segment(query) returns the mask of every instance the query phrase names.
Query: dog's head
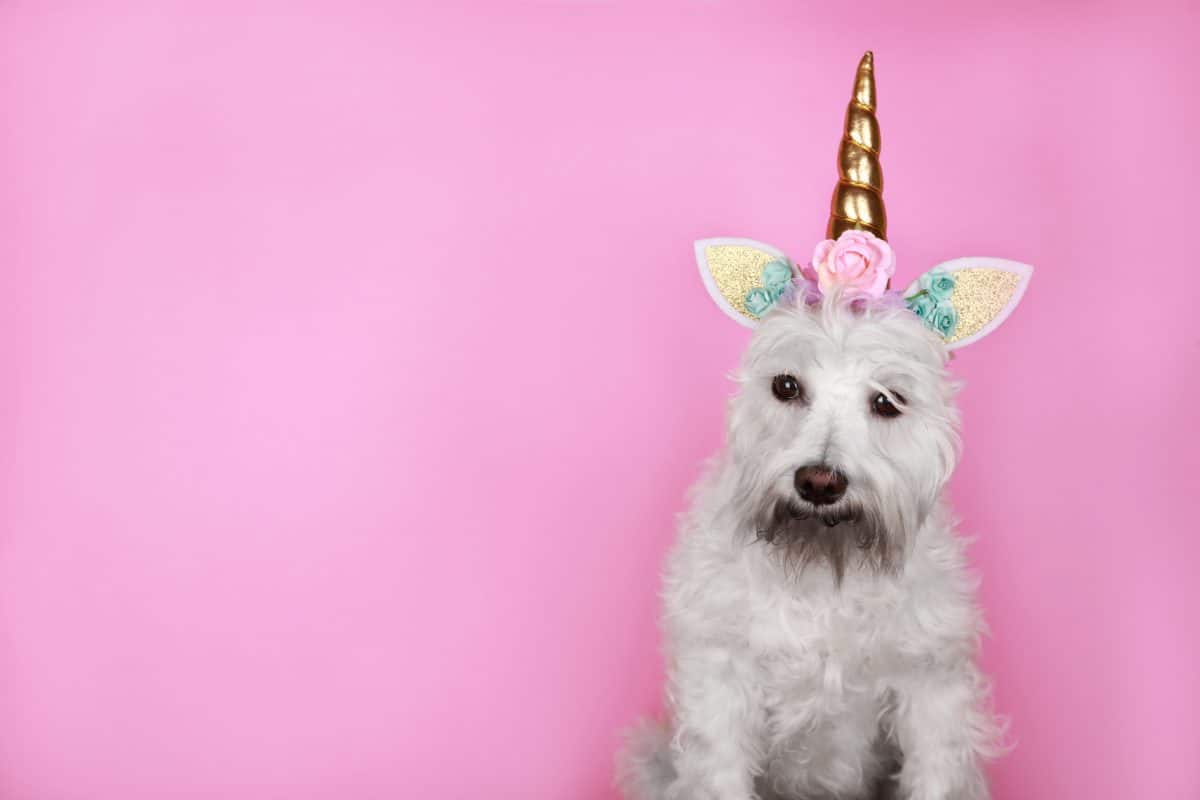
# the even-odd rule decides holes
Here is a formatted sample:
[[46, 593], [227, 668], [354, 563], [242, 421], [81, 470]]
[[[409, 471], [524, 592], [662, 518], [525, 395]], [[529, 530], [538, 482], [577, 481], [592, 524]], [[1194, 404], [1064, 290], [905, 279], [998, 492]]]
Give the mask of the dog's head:
[[[880, 291], [874, 294], [843, 282], [825, 280], [826, 263], [846, 254], [844, 243], [861, 239], [873, 248], [862, 256], [864, 283], [875, 281], [872, 270], [889, 271], [894, 260], [886, 241], [855, 234], [819, 244], [813, 263], [797, 271], [771, 248], [758, 253], [767, 264], [759, 273], [787, 270], [787, 284], [758, 317], [733, 312], [756, 328], [736, 377], [741, 388], [731, 403], [728, 432], [730, 457], [737, 468], [737, 497], [759, 539], [779, 547], [784, 557], [800, 565], [816, 560], [827, 562], [840, 580], [848, 565], [889, 572], [901, 564], [908, 543], [934, 507], [955, 467], [958, 450], [956, 385], [947, 368], [951, 350], [979, 339], [994, 329], [1020, 300], [1031, 271], [1024, 265], [992, 259], [962, 259], [933, 269], [904, 292], [886, 291], [887, 278], [878, 278]], [[721, 240], [697, 243], [702, 272], [708, 274], [764, 245]], [[707, 281], [721, 307], [733, 305], [715, 281]]]
[[1022, 297], [1033, 269], [1024, 264], [994, 258], [965, 258], [947, 262], [925, 273], [902, 292], [891, 289], [896, 257], [887, 241], [873, 55], [868, 52], [859, 63], [838, 157], [838, 178], [825, 239], [816, 246], [811, 261], [797, 267], [778, 249], [750, 239], [709, 239], [695, 243], [701, 276], [715, 303], [735, 321], [757, 328], [738, 374], [741, 389], [732, 404], [729, 426], [729, 455], [736, 467], [738, 502], [760, 539], [779, 545], [785, 556], [802, 564], [817, 559], [828, 560], [839, 579], [853, 560], [880, 571], [897, 568], [909, 542], [934, 507], [956, 464], [958, 445], [954, 384], [946, 369], [950, 351], [980, 340], [1003, 322]]
[[878, 305], [853, 305], [830, 298], [818, 305], [781, 308], [767, 315], [756, 331], [737, 375], [740, 386], [729, 415], [729, 448], [740, 482], [739, 495], [759, 537], [801, 563], [824, 558], [839, 576], [853, 560], [883, 571], [899, 566], [908, 539], [932, 509], [955, 466], [958, 447], [954, 384], [946, 370], [946, 349], [910, 311]]

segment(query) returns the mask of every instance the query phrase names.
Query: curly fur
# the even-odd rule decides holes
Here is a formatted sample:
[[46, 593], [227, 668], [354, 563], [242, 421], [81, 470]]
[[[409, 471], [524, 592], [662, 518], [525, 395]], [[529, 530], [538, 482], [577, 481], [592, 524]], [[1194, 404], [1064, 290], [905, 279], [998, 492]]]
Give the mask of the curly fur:
[[[739, 387], [728, 414], [728, 442], [697, 486], [666, 570], [663, 623], [668, 655], [670, 724], [639, 728], [620, 758], [618, 780], [628, 800], [847, 800], [891, 796], [917, 800], [981, 800], [988, 796], [980, 761], [996, 751], [1000, 731], [987, 707], [987, 685], [974, 663], [981, 623], [963, 549], [941, 496], [958, 457], [957, 415], [945, 348], [911, 313], [883, 308], [852, 309], [834, 298], [813, 309], [777, 309], [758, 327], [736, 377]], [[850, 479], [845, 497], [834, 506], [813, 508], [799, 498], [792, 480], [797, 467], [815, 463], [833, 465]], [[797, 377], [805, 388], [805, 399], [781, 403], [771, 392], [773, 377], [785, 373]], [[882, 391], [903, 413], [893, 420], [871, 414], [871, 398]]]

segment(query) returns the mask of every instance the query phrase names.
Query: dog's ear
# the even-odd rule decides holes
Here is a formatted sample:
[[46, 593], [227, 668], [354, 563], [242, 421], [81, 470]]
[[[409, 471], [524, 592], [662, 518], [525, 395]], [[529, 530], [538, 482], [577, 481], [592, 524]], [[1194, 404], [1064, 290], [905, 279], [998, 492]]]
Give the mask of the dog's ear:
[[713, 238], [696, 241], [694, 245], [697, 262], [702, 280], [714, 302], [729, 317], [748, 327], [756, 327], [760, 317], [792, 286], [793, 270], [785, 254], [777, 248], [754, 240], [741, 238]]
[[976, 342], [996, 329], [1009, 315], [1023, 296], [1033, 272], [1032, 266], [1009, 260], [979, 257], [968, 257], [945, 262], [925, 273], [904, 292], [905, 302], [927, 325], [941, 336], [951, 350]]

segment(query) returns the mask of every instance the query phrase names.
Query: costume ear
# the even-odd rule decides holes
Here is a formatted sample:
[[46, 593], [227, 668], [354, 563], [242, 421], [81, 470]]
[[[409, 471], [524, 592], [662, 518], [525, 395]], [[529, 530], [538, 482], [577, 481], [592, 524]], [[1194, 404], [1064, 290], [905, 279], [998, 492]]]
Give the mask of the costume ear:
[[1007, 318], [1023, 296], [1034, 268], [1022, 263], [997, 258], [968, 257], [945, 262], [923, 274], [903, 293], [907, 306], [925, 321], [926, 325], [943, 337], [948, 349], [952, 350], [975, 342], [992, 332]]
[[790, 262], [784, 253], [776, 248], [750, 239], [736, 238], [714, 238], [696, 241], [694, 246], [698, 265], [703, 282], [716, 305], [732, 319], [748, 327], [755, 327], [760, 319], [792, 286], [793, 272]]

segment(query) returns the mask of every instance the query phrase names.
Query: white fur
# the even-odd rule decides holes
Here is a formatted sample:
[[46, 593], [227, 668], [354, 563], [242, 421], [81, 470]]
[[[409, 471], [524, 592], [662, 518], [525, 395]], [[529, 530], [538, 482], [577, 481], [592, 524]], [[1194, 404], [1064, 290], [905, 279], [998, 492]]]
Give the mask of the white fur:
[[[890, 773], [887, 753], [897, 747], [903, 764], [890, 790], [908, 800], [979, 800], [988, 796], [980, 760], [995, 751], [999, 732], [987, 708], [987, 688], [974, 660], [982, 623], [974, 601], [974, 585], [941, 495], [958, 459], [957, 415], [944, 344], [907, 311], [877, 308], [857, 312], [829, 297], [818, 309], [776, 309], [757, 328], [736, 378], [741, 387], [730, 405], [727, 443], [697, 487], [666, 571], [663, 620], [668, 654], [670, 725], [644, 726], [632, 737], [620, 761], [619, 782], [628, 800], [800, 800], [868, 798]], [[891, 572], [851, 560], [840, 584], [827, 562], [789, 563], [779, 545], [759, 540], [755, 519], [766, 502], [798, 500], [792, 477], [797, 468], [814, 462], [834, 465], [850, 478], [845, 502], [858, 504], [896, 539], [902, 556]], [[785, 372], [805, 385], [807, 402], [782, 403], [771, 394], [772, 379]], [[906, 398], [901, 417], [889, 420], [872, 414], [870, 400], [879, 391]]]

